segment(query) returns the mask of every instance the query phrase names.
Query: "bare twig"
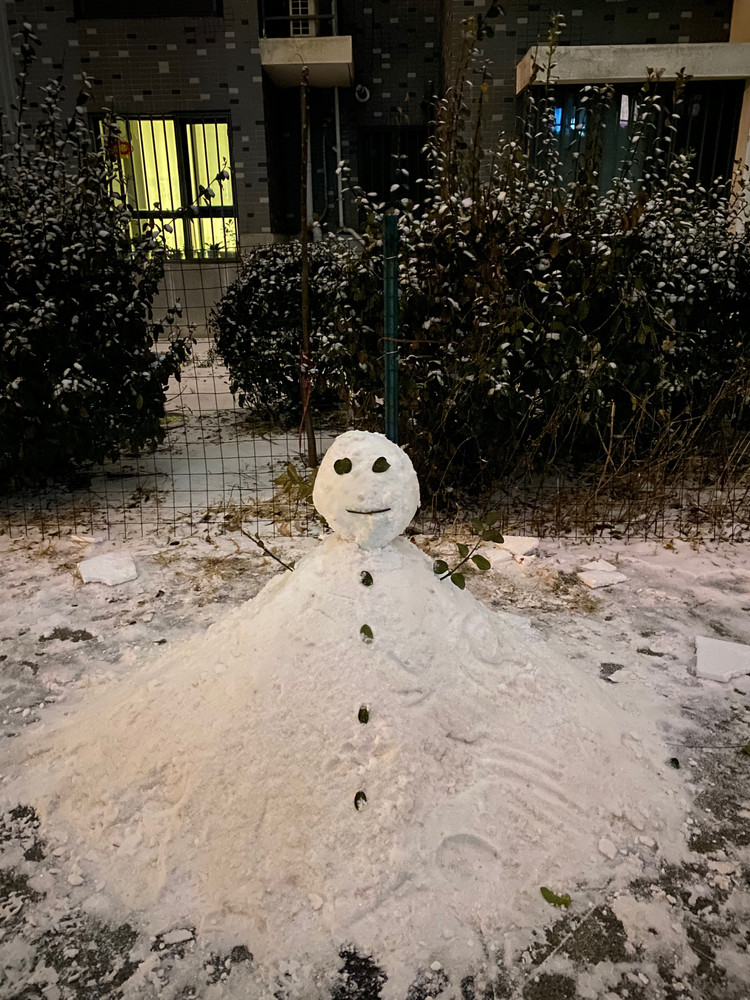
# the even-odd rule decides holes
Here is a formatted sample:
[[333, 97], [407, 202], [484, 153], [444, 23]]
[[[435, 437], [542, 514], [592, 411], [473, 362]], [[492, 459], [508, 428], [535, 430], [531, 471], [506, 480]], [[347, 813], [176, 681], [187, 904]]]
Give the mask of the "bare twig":
[[294, 572], [294, 566], [286, 563], [270, 549], [266, 545], [258, 535], [252, 535], [240, 526], [240, 531], [242, 535], [246, 537], [259, 547], [265, 554], [269, 556], [290, 572]]

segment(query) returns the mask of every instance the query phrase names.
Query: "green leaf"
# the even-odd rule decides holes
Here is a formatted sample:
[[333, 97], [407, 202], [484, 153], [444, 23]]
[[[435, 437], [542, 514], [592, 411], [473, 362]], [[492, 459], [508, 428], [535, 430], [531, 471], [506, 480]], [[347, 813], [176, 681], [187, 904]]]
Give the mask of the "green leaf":
[[376, 473], [383, 473], [389, 469], [390, 465], [385, 458], [381, 456], [382, 457], [377, 458], [372, 467], [372, 471]]
[[546, 887], [541, 887], [540, 892], [546, 902], [556, 907], [563, 907], [567, 908], [571, 905], [572, 901], [571, 897], [566, 893], [559, 895], [556, 894]]
[[488, 570], [492, 567], [490, 561], [483, 556], [478, 554], [472, 556], [471, 561], [476, 565], [479, 570], [484, 571]]
[[488, 541], [500, 544], [504, 541], [503, 535], [496, 529], [490, 528], [482, 532], [481, 539], [483, 541]]
[[373, 582], [373, 578], [371, 574], [367, 571], [362, 571], [360, 575], [360, 580], [363, 585], [367, 587], [372, 586]]
[[139, 410], [143, 407], [143, 403], [144, 401], [142, 395], [139, 394], [136, 398], [135, 403], [136, 409]]
[[433, 572], [437, 575], [441, 575], [447, 573], [449, 570], [448, 564], [442, 560], [436, 560], [433, 565]]
[[461, 573], [455, 572], [450, 577], [452, 583], [461, 590], [465, 590], [465, 578]]
[[488, 526], [492, 526], [496, 524], [502, 520], [503, 515], [501, 511], [490, 511], [484, 518], [484, 523]]
[[334, 462], [334, 470], [339, 475], [344, 475], [349, 473], [352, 468], [352, 461], [348, 458], [343, 458]]
[[363, 640], [366, 644], [370, 644], [374, 639], [373, 632], [369, 625], [365, 624], [361, 627], [360, 632]]
[[369, 712], [368, 708], [364, 705], [362, 705], [359, 710], [358, 715], [358, 721], [362, 724], [368, 723], [369, 719]]
[[468, 545], [461, 543], [457, 543], [458, 552], [462, 558], [466, 558], [469, 553], [469, 549]]

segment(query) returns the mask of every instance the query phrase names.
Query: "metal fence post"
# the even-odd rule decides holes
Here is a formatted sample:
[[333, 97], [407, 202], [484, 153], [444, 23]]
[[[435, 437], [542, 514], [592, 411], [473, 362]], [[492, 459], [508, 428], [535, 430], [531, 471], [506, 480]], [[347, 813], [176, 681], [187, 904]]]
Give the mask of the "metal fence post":
[[393, 442], [398, 444], [398, 344], [397, 340], [398, 328], [398, 216], [394, 213], [385, 216], [384, 223], [384, 358], [385, 380], [385, 434]]

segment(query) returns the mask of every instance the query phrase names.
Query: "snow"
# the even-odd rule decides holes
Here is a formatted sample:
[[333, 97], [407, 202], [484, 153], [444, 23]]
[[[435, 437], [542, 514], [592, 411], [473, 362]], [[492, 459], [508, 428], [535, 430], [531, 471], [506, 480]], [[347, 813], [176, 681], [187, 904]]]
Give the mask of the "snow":
[[79, 563], [78, 568], [81, 577], [84, 583], [101, 583], [111, 587], [136, 579], [138, 574], [134, 560], [128, 552], [116, 551], [86, 559]]
[[421, 942], [433, 965], [469, 970], [474, 951], [466, 945], [480, 919], [485, 933], [498, 938], [517, 913], [541, 909], [540, 882], [563, 890], [585, 879], [607, 884], [619, 843], [636, 828], [669, 843], [673, 859], [682, 854], [683, 778], [663, 763], [667, 753], [651, 710], [632, 716], [625, 699], [612, 699], [593, 675], [515, 616], [494, 612], [434, 574], [431, 559], [397, 534], [411, 519], [419, 496], [408, 456], [382, 436], [351, 431], [331, 445], [317, 476], [314, 501], [336, 531], [289, 572], [271, 580], [260, 594], [213, 625], [119, 680], [66, 716], [36, 729], [31, 748], [22, 740], [12, 755], [19, 772], [5, 790], [30, 800], [45, 824], [81, 842], [91, 865], [126, 906], [165, 924], [193, 918], [201, 931], [252, 939], [258, 973], [268, 988], [289, 954], [328, 964], [348, 942], [376, 958], [388, 974], [388, 997], [403, 996], [410, 982], [414, 937]]
[[[582, 877], [607, 882], [610, 870], [597, 862], [596, 846], [607, 833], [621, 839], [635, 827], [667, 839], [679, 854], [681, 777], [663, 765], [665, 751], [648, 712], [634, 719], [561, 651], [509, 616], [493, 612], [433, 573], [430, 560], [404, 538], [372, 550], [333, 534], [290, 572], [274, 578], [254, 600], [94, 698], [65, 720], [34, 733], [33, 758], [23, 759], [19, 783], [46, 823], [79, 839], [125, 905], [166, 921], [196, 915], [202, 932], [216, 928], [245, 935], [269, 981], [284, 955], [305, 953], [323, 963], [348, 941], [381, 961], [394, 991], [406, 986], [413, 941], [402, 933], [407, 924], [436, 961], [458, 965], [467, 961], [465, 942], [479, 914], [488, 933], [499, 934], [515, 913], [539, 906], [539, 882], [569, 888]], [[353, 800], [360, 790], [367, 794], [367, 808], [356, 811]], [[365, 622], [374, 633], [367, 646], [358, 633]], [[356, 717], [362, 704], [370, 709], [367, 725]], [[372, 586], [361, 585], [363, 571], [371, 573]], [[646, 816], [639, 810], [644, 799], [653, 803]]]
[[698, 678], [722, 682], [727, 682], [744, 674], [750, 675], [750, 645], [741, 644], [704, 636], [696, 636], [696, 653], [697, 659], [696, 674]]
[[[516, 959], [528, 945], [530, 931], [551, 918], [538, 886], [573, 896], [573, 912], [684, 855], [684, 830], [692, 829], [694, 762], [680, 746], [710, 740], [685, 736], [682, 706], [722, 703], [733, 691], [695, 680], [693, 635], [713, 631], [747, 643], [750, 575], [745, 547], [631, 542], [541, 542], [533, 565], [504, 561], [487, 574], [467, 573], [467, 584], [488, 608], [433, 577], [429, 559], [404, 540], [369, 551], [351, 540], [276, 539], [271, 545], [287, 560], [298, 559], [296, 572], [276, 575], [257, 601], [246, 602], [279, 567], [240, 536], [207, 525], [204, 538], [184, 539], [175, 547], [151, 537], [128, 543], [140, 576], [114, 590], [82, 587], [74, 572], [82, 549], [70, 536], [37, 543], [0, 538], [8, 591], [0, 615], [0, 650], [38, 668], [25, 689], [9, 687], [6, 731], [19, 734], [4, 743], [2, 798], [37, 802], [62, 881], [100, 914], [132, 905], [153, 935], [191, 927], [206, 949], [246, 942], [269, 984], [281, 968], [292, 968], [303, 985], [321, 962], [334, 961], [341, 936], [370, 950], [390, 975], [383, 997], [404, 997], [407, 962], [440, 963], [458, 983], [461, 969], [481, 963], [484, 949]], [[654, 926], [673, 950], [689, 948], [673, 902], [617, 897], [616, 912], [645, 950], [659, 943], [645, 929]], [[628, 578], [620, 587], [592, 593], [575, 581], [594, 555], [623, 569]], [[96, 634], [96, 641], [38, 643], [64, 625]], [[601, 662], [617, 663], [616, 687], [600, 679]], [[235, 996], [273, 995], [256, 982]], [[355, 811], [352, 800], [359, 789], [367, 792], [367, 808]], [[373, 630], [373, 644], [364, 646], [358, 630], [366, 622]], [[60, 891], [47, 905], [65, 913], [66, 897]], [[397, 572], [404, 577], [392, 592], [381, 584]], [[745, 702], [750, 684], [743, 676], [735, 684]], [[363, 702], [371, 709], [367, 725], [356, 718]], [[359, 583], [362, 568], [374, 577], [369, 589]], [[613, 857], [600, 852], [603, 839], [616, 849]], [[680, 771], [665, 763], [677, 754]]]
[[419, 506], [419, 485], [411, 462], [405, 452], [382, 435], [358, 431], [350, 431], [338, 437], [328, 449], [317, 473], [313, 495], [316, 508], [341, 538], [355, 541], [363, 547], [376, 548], [384, 546], [406, 529]]

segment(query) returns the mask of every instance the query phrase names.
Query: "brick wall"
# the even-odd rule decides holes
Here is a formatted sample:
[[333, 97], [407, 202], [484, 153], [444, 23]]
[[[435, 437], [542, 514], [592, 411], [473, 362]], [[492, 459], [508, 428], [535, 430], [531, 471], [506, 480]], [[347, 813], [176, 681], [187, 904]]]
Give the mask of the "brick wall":
[[[732, 5], [731, 0], [713, 2], [709, 0], [645, 0], [570, 0], [564, 3], [554, 0], [533, 3], [505, 0], [501, 4], [506, 13], [493, 21], [495, 37], [484, 41], [484, 55], [492, 61], [493, 78], [489, 96], [486, 136], [488, 141], [499, 132], [514, 130], [516, 122], [515, 66], [530, 48], [546, 39], [552, 13], [563, 13], [567, 26], [560, 40], [561, 45], [663, 44], [687, 42], [725, 42], [729, 40]], [[445, 39], [446, 49], [455, 53], [459, 44], [461, 19], [490, 7], [490, 0], [446, 0], [449, 9]]]

